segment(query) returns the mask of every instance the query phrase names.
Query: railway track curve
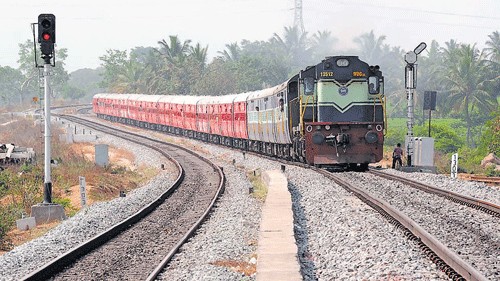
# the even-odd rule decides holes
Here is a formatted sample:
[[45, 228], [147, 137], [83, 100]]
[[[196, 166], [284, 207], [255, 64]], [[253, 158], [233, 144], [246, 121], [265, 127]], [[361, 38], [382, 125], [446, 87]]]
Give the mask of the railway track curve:
[[154, 149], [175, 162], [179, 171], [177, 179], [173, 185], [165, 187], [165, 192], [154, 201], [127, 219], [54, 259], [38, 270], [24, 277], [23, 280], [38, 280], [42, 279], [61, 280], [103, 279], [112, 280], [130, 280], [145, 279], [161, 265], [165, 266], [185, 241], [194, 234], [197, 228], [209, 214], [217, 199], [223, 193], [225, 180], [222, 170], [211, 162], [179, 146], [163, 142], [137, 134], [119, 130], [73, 116], [59, 115], [59, 117], [84, 125], [93, 129], [105, 132]]

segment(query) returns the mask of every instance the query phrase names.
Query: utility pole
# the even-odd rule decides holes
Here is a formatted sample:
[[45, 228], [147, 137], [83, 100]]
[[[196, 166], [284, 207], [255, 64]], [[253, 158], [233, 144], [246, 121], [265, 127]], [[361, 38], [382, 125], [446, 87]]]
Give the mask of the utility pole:
[[412, 51], [405, 54], [404, 58], [407, 63], [405, 70], [405, 84], [407, 95], [407, 107], [408, 111], [407, 118], [408, 118], [407, 123], [407, 166], [413, 166], [412, 157], [413, 157], [414, 147], [413, 129], [414, 121], [414, 92], [416, 88], [417, 82], [417, 55], [421, 53], [426, 47], [426, 43], [422, 42]]
[[305, 31], [302, 14], [302, 0], [295, 0], [295, 7], [294, 12], [295, 10], [294, 17], [294, 27], [297, 27], [301, 33], [302, 34], [306, 33], [305, 32]]

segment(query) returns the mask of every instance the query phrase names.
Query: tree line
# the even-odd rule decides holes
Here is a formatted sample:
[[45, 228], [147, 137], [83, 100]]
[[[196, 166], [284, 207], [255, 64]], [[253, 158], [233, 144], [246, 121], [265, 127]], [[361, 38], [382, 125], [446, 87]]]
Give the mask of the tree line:
[[[95, 70], [80, 70], [68, 75], [64, 68], [64, 61], [67, 56], [67, 49], [57, 49], [55, 73], [53, 77], [54, 93], [58, 97], [74, 100], [89, 98], [95, 93], [101, 91], [123, 93], [186, 95], [221, 95], [256, 90], [280, 84], [306, 66], [317, 64], [326, 56], [339, 55], [357, 55], [371, 65], [379, 65], [385, 76], [385, 93], [388, 100], [388, 117], [406, 117], [406, 95], [404, 86], [404, 50], [397, 46], [391, 46], [385, 43], [386, 35], [377, 36], [372, 30], [353, 39], [357, 48], [341, 52], [337, 46], [339, 40], [329, 31], [318, 31], [312, 34], [302, 33], [295, 27], [285, 27], [282, 35], [275, 33], [267, 41], [251, 41], [247, 40], [226, 44], [225, 49], [217, 52], [217, 56], [208, 62], [208, 47], [189, 39], [183, 40], [178, 36], [172, 35], [158, 41], [156, 47], [137, 47], [130, 50], [108, 50], [100, 57], [101, 67]], [[500, 88], [500, 34], [496, 30], [485, 38], [486, 48], [481, 50], [474, 44], [461, 43], [452, 39], [441, 46], [436, 41], [428, 42], [428, 46], [418, 59], [418, 83], [415, 108], [422, 108], [424, 90], [438, 91], [437, 109], [432, 115], [443, 118], [447, 117], [463, 119], [467, 126], [467, 144], [474, 146], [483, 124], [494, 117], [490, 114], [497, 112]], [[19, 45], [19, 68], [0, 67], [0, 99], [3, 104], [23, 103], [30, 97], [40, 93], [38, 69], [33, 67], [34, 54], [32, 50], [33, 43], [29, 41]], [[423, 121], [423, 112], [415, 110], [417, 120]]]

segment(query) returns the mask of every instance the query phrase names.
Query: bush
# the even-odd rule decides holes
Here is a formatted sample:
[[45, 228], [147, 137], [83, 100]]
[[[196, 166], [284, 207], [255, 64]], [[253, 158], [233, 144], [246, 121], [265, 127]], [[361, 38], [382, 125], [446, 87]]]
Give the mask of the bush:
[[498, 110], [492, 113], [492, 119], [486, 122], [484, 131], [481, 138], [481, 142], [480, 147], [485, 154], [493, 153], [498, 156], [500, 155], [500, 108]]
[[17, 218], [20, 218], [20, 214], [22, 213], [22, 209], [11, 206], [3, 207], [5, 206], [0, 206], [0, 250], [8, 251], [12, 248], [12, 244], [6, 237], [7, 233], [13, 226]]
[[[435, 124], [431, 125], [431, 136], [435, 141], [434, 145], [435, 151], [446, 153], [454, 153], [458, 151], [458, 150], [465, 145], [465, 135], [461, 136], [456, 129], [459, 125], [451, 123], [452, 124]], [[416, 126], [414, 129], [414, 136], [428, 136], [428, 127], [422, 126]]]

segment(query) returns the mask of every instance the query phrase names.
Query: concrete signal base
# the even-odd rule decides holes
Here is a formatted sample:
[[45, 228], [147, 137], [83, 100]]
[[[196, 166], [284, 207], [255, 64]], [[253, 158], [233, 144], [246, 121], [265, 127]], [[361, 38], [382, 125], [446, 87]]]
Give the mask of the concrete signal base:
[[35, 218], [36, 224], [37, 225], [43, 224], [58, 220], [58, 221], [66, 219], [66, 215], [65, 215], [63, 206], [58, 204], [48, 203], [43, 203], [32, 206], [31, 211], [31, 216]]

